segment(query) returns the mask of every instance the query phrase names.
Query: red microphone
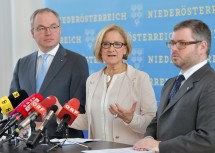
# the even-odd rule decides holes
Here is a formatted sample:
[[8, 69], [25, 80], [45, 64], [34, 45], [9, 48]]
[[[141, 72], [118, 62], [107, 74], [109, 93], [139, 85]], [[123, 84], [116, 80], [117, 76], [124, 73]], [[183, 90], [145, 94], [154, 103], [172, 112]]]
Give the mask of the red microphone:
[[[17, 114], [16, 114], [10, 118], [9, 122], [7, 122], [7, 123], [4, 127], [0, 132], [0, 137], [11, 127], [16, 123], [23, 118], [25, 118], [32, 112], [30, 104], [32, 102], [38, 102], [38, 103], [42, 101], [43, 99], [43, 97], [39, 94], [35, 94], [31, 95], [31, 96], [27, 98], [18, 105], [14, 110], [16, 109]], [[13, 112], [12, 110], [11, 114]]]
[[41, 102], [43, 99], [42, 95], [41, 95], [37, 93], [35, 94], [33, 94], [20, 103], [15, 109], [8, 114], [9, 117], [13, 116], [14, 114], [18, 112], [19, 109], [19, 113], [23, 113], [24, 118], [28, 116], [28, 114], [30, 114], [32, 112], [30, 104], [32, 102]]
[[78, 108], [79, 110], [80, 105], [80, 101], [78, 99], [74, 98], [71, 99], [71, 100], [64, 105], [62, 109], [57, 116], [57, 118], [61, 120], [57, 128], [56, 132], [59, 133], [65, 130], [65, 129], [68, 125], [69, 124], [70, 126], [77, 117], [79, 113]]
[[35, 111], [31, 114], [24, 120], [19, 124], [18, 128], [15, 129], [16, 132], [18, 132], [22, 129], [26, 127], [26, 126], [31, 123], [30, 122], [35, 120], [39, 117], [41, 117], [37, 120], [43, 120], [47, 114], [47, 110], [49, 110], [50, 109], [52, 105], [56, 104], [57, 100], [58, 99], [54, 96], [50, 96], [46, 98], [41, 102], [40, 103], [34, 102], [33, 102], [30, 104], [32, 108], [32, 110], [33, 110]]
[[34, 109], [30, 109], [32, 108], [30, 104], [34, 102], [38, 103], [42, 101], [43, 99], [43, 98], [40, 94], [36, 93], [38, 94], [34, 94], [19, 105], [17, 109], [17, 113], [18, 113], [22, 114], [23, 118], [25, 118], [34, 111], [32, 110]]

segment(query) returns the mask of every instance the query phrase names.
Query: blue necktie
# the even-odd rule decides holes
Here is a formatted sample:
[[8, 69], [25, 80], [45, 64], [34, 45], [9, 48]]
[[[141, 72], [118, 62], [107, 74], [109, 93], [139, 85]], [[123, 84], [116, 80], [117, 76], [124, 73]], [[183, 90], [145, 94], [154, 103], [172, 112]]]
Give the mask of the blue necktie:
[[169, 99], [173, 98], [177, 92], [181, 85], [181, 82], [186, 79], [185, 78], [183, 75], [179, 75], [175, 81], [174, 87], [173, 88], [170, 94], [170, 95]]
[[36, 92], [39, 92], [41, 86], [45, 77], [47, 70], [47, 59], [49, 55], [50, 54], [43, 54], [42, 56], [41, 54], [42, 60], [42, 61], [40, 69], [39, 68], [36, 82]]

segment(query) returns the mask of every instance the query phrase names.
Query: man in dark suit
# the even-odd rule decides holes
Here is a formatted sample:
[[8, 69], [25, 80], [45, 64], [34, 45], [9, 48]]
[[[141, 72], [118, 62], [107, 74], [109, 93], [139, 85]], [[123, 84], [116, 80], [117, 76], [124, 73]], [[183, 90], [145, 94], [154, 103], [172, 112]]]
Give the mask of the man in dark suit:
[[181, 70], [179, 74], [183, 74], [185, 80], [181, 82], [181, 86], [174, 96], [175, 90], [176, 77], [168, 80], [163, 87], [160, 103], [156, 116], [152, 121], [148, 127], [145, 134], [146, 137], [136, 143], [133, 148], [136, 150], [151, 150], [162, 153], [215, 153], [215, 72], [210, 66], [207, 60], [210, 51], [211, 41], [211, 32], [207, 25], [203, 21], [193, 19], [180, 22], [174, 28], [173, 36], [171, 41], [167, 43], [168, 46], [171, 50], [171, 57], [174, 64]]
[[[43, 9], [39, 9], [34, 12], [31, 18], [31, 29], [32, 35], [36, 42], [39, 48], [39, 50], [29, 55], [22, 58], [17, 62], [14, 72], [13, 79], [11, 84], [10, 93], [17, 90], [22, 89], [26, 91], [30, 95], [34, 93], [39, 92], [45, 98], [51, 95], [56, 96], [60, 103], [63, 105], [67, 102], [72, 98], [76, 98], [80, 100], [80, 106], [79, 110], [81, 114], [85, 112], [85, 105], [86, 91], [85, 86], [86, 80], [89, 75], [88, 65], [85, 57], [82, 56], [76, 53], [63, 48], [60, 42], [61, 29], [59, 15], [55, 11], [48, 8]], [[47, 63], [46, 74], [41, 86], [37, 85], [36, 82], [38, 78], [40, 68], [42, 64], [42, 55], [48, 54]], [[60, 136], [55, 133], [57, 125], [55, 118], [48, 126], [48, 134], [51, 138]], [[69, 129], [69, 137], [83, 137], [82, 132], [74, 129]]]

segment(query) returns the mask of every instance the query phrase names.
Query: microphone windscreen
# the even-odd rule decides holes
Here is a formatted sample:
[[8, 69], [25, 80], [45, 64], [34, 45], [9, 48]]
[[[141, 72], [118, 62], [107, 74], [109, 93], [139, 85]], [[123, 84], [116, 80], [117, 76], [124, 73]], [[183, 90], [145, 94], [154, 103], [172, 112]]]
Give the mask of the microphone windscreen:
[[18, 91], [12, 93], [12, 94], [7, 97], [8, 96], [5, 96], [1, 98], [0, 99], [0, 107], [3, 114], [7, 114], [14, 110], [14, 108], [16, 108], [22, 101], [28, 97], [27, 93], [23, 90]]
[[56, 97], [51, 95], [52, 96], [49, 96], [46, 98], [41, 102], [39, 103], [42, 105], [48, 110], [51, 108], [51, 105], [52, 107], [55, 103], [56, 105], [57, 99]]
[[12, 93], [12, 94], [8, 96], [8, 98], [10, 101], [13, 107], [16, 108], [21, 102], [27, 98], [28, 98], [28, 95], [25, 90], [18, 90], [20, 91], [16, 91]]
[[7, 114], [11, 112], [14, 108], [11, 103], [7, 96], [4, 96], [0, 98], [0, 106], [2, 114]]
[[51, 107], [52, 106], [56, 103], [57, 99], [55, 96], [50, 96], [46, 98], [41, 102], [40, 103], [34, 102], [33, 102], [30, 104], [33, 110], [37, 112], [39, 117], [38, 116], [37, 121], [40, 121], [44, 119], [47, 114], [47, 109], [48, 111]]
[[54, 113], [58, 110], [58, 106], [54, 105], [52, 106], [51, 107], [49, 111], [53, 111]]
[[74, 98], [70, 99], [67, 103], [68, 105], [76, 110], [78, 110], [80, 106], [80, 102], [77, 98]]
[[57, 116], [57, 118], [61, 120], [62, 119], [64, 118], [64, 115], [68, 114], [70, 116], [70, 120], [68, 124], [71, 125], [78, 115], [79, 113], [78, 108], [79, 110], [80, 105], [80, 101], [78, 99], [74, 98], [71, 99], [71, 100], [64, 105], [62, 109]]
[[18, 113], [22, 114], [25, 119], [31, 112], [32, 114], [32, 110], [30, 104], [32, 102], [41, 102], [43, 99], [42, 95], [41, 95], [37, 93], [38, 94], [34, 94], [30, 96], [20, 103], [13, 111], [8, 114], [8, 115], [10, 118], [13, 114]]

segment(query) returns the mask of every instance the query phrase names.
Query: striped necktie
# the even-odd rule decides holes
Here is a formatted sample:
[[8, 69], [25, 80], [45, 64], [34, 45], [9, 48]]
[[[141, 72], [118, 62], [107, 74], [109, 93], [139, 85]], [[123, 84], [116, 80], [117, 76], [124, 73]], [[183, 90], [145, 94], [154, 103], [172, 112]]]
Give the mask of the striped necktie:
[[183, 75], [179, 75], [175, 81], [174, 87], [173, 88], [170, 94], [170, 95], [169, 99], [173, 98], [177, 92], [181, 85], [181, 82], [186, 79], [185, 78]]
[[36, 83], [36, 92], [39, 92], [41, 86], [45, 77], [47, 70], [47, 59], [49, 55], [50, 54], [43, 54], [42, 56], [41, 54], [42, 61], [40, 69], [38, 71]]

